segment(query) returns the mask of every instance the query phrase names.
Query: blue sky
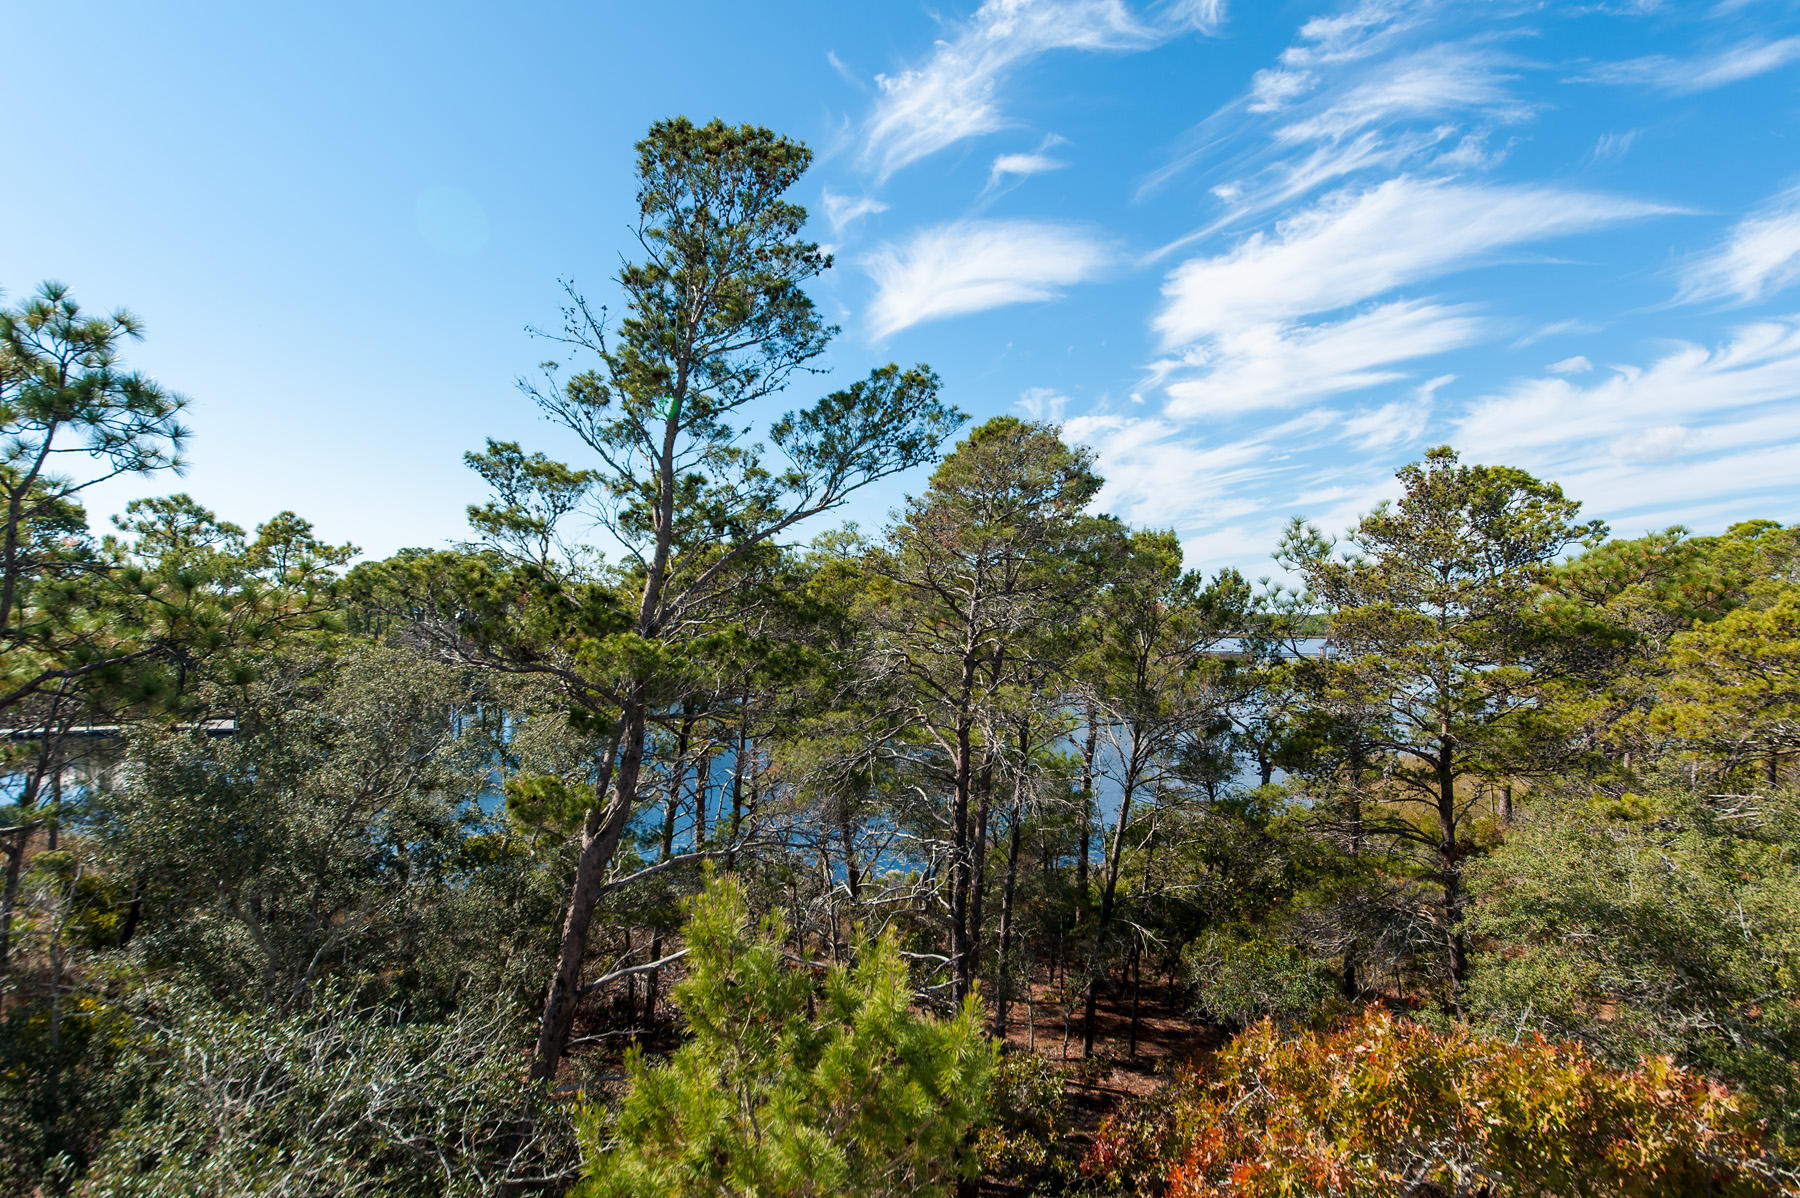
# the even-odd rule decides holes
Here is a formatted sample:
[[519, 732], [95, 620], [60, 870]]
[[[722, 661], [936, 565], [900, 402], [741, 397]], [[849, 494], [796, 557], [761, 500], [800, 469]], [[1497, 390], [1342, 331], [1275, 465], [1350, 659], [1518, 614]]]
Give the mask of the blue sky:
[[[372, 553], [457, 539], [480, 488], [459, 458], [490, 434], [579, 459], [511, 386], [547, 352], [523, 328], [555, 322], [560, 275], [602, 301], [631, 219], [631, 146], [653, 119], [675, 113], [765, 124], [810, 142], [819, 159], [798, 192], [838, 262], [816, 295], [844, 331], [831, 356], [840, 382], [888, 359], [938, 368], [950, 398], [978, 417], [1011, 410], [1054, 419], [1100, 454], [1107, 508], [1138, 524], [1176, 527], [1194, 564], [1262, 571], [1281, 523], [1299, 513], [1337, 530], [1392, 490], [1391, 471], [1437, 442], [1546, 475], [1626, 534], [1679, 521], [1705, 532], [1745, 517], [1796, 518], [1800, 432], [1800, 7], [1788, 0], [1347, 0], [989, 0], [984, 4], [599, 4], [27, 5], [9, 13], [0, 76], [16, 139], [0, 201], [0, 284], [13, 299], [55, 276], [92, 307], [130, 306], [150, 328], [132, 360], [193, 399], [187, 478], [110, 484], [90, 505], [103, 516], [132, 494], [181, 488], [245, 524], [289, 508]], [[876, 527], [917, 475], [860, 499], [847, 514]]]

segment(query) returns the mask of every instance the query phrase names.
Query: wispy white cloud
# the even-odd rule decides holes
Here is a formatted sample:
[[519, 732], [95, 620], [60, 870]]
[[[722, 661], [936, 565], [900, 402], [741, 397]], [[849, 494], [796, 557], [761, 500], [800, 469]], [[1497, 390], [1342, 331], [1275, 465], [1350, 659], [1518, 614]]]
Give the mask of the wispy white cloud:
[[1800, 36], [1777, 39], [1751, 39], [1717, 53], [1685, 59], [1656, 55], [1602, 64], [1575, 77], [1576, 81], [1651, 88], [1683, 94], [1691, 94], [1724, 86], [1776, 70], [1800, 58]]
[[1525, 348], [1544, 340], [1559, 337], [1591, 334], [1602, 331], [1604, 326], [1596, 322], [1577, 318], [1568, 318], [1545, 323], [1512, 343], [1514, 349]]
[[1597, 162], [1616, 160], [1625, 156], [1641, 135], [1641, 130], [1635, 128], [1624, 131], [1610, 131], [1602, 135], [1597, 141], [1591, 154], [1592, 159]]
[[1049, 387], [1032, 387], [1023, 391], [1014, 406], [1032, 420], [1053, 423], [1060, 423], [1070, 402], [1069, 397]]
[[1535, 108], [1513, 97], [1507, 84], [1517, 78], [1501, 56], [1490, 50], [1451, 45], [1434, 45], [1385, 63], [1312, 114], [1282, 126], [1275, 132], [1278, 140], [1290, 142], [1343, 138], [1371, 126], [1406, 119], [1437, 118], [1458, 112], [1477, 111], [1487, 120], [1511, 121], [1526, 118]]
[[1679, 298], [1685, 301], [1729, 300], [1747, 302], [1758, 301], [1800, 281], [1800, 187], [1787, 191], [1770, 204], [1735, 224], [1719, 248], [1689, 265], [1683, 273]]
[[846, 82], [859, 89], [867, 90], [868, 84], [852, 70], [835, 51], [827, 50], [826, 57], [828, 62], [836, 73]]
[[1312, 326], [1257, 325], [1227, 329], [1210, 343], [1200, 369], [1167, 383], [1167, 415], [1185, 419], [1236, 415], [1253, 410], [1300, 406], [1326, 397], [1362, 390], [1405, 377], [1396, 365], [1474, 343], [1483, 336], [1484, 323], [1468, 309], [1414, 301], [1389, 303], [1341, 321]]
[[1399, 35], [1424, 23], [1437, 5], [1431, 0], [1359, 0], [1343, 12], [1311, 18], [1301, 27], [1295, 42], [1282, 53], [1281, 60], [1288, 67], [1303, 67], [1363, 59], [1389, 48]]
[[823, 190], [822, 203], [826, 217], [836, 232], [862, 217], [888, 211], [889, 205], [871, 196], [849, 196], [838, 193], [829, 188]]
[[1163, 23], [1186, 27], [1205, 34], [1217, 33], [1225, 23], [1228, 8], [1227, 0], [1170, 0], [1159, 15]]
[[1463, 170], [1491, 168], [1502, 156], [1484, 147], [1488, 127], [1528, 119], [1543, 107], [1520, 98], [1512, 88], [1524, 63], [1498, 51], [1491, 37], [1437, 36], [1417, 46], [1442, 5], [1432, 0], [1360, 0], [1342, 12], [1309, 20], [1275, 65], [1256, 71], [1246, 94], [1222, 106], [1190, 132], [1177, 156], [1145, 177], [1137, 191], [1140, 199], [1210, 156], [1223, 158], [1237, 175], [1212, 189], [1225, 205], [1225, 213], [1192, 237], [1204, 237], [1355, 173], [1404, 169]]
[[996, 156], [990, 171], [989, 188], [994, 187], [1010, 177], [1027, 177], [1038, 174], [1063, 169], [1068, 163], [1041, 153], [1013, 153]]
[[877, 289], [869, 311], [873, 335], [883, 337], [921, 322], [1012, 304], [1056, 298], [1064, 287], [1093, 278], [1105, 268], [1113, 256], [1107, 244], [1089, 229], [1051, 222], [991, 220], [957, 222], [924, 229], [902, 244], [882, 247], [863, 262]]
[[1218, 5], [1180, 4], [1172, 14], [1175, 24], [1145, 22], [1118, 0], [986, 0], [966, 22], [938, 43], [932, 55], [918, 67], [877, 78], [880, 95], [865, 130], [862, 161], [884, 178], [918, 160], [965, 139], [999, 130], [1008, 124], [999, 99], [1002, 85], [1020, 65], [1039, 55], [1055, 50], [1122, 51], [1145, 49], [1192, 25], [1195, 18]]
[[[1800, 317], [1750, 324], [1737, 330], [1726, 344], [1714, 350], [1684, 343], [1646, 367], [1624, 367], [1585, 386], [1559, 376], [1520, 381], [1474, 404], [1459, 422], [1456, 444], [1491, 458], [1508, 460], [1523, 455], [1556, 467], [1578, 466], [1595, 456], [1625, 462], [1753, 443], [1753, 437], [1800, 436], [1800, 326]], [[1741, 426], [1749, 419], [1763, 420], [1770, 405], [1782, 405], [1777, 417], [1785, 433], [1765, 424], [1749, 435]]]
[[1228, 206], [1215, 220], [1164, 245], [1144, 256], [1145, 263], [1154, 263], [1176, 251], [1214, 236], [1226, 229], [1262, 215], [1358, 173], [1395, 168], [1441, 138], [1434, 133], [1390, 137], [1367, 132], [1352, 139], [1313, 146], [1304, 153], [1278, 158], [1252, 177], [1215, 186], [1211, 192]]
[[[1020, 391], [1011, 410], [1064, 424], [1065, 435], [1095, 448], [1108, 483], [1100, 505], [1137, 524], [1177, 527], [1194, 566], [1202, 559], [1256, 567], [1290, 513], [1342, 528], [1395, 487], [1390, 472], [1424, 445], [1448, 439], [1479, 460], [1512, 462], [1558, 480], [1599, 515], [1670, 510], [1686, 494], [1692, 511], [1739, 511], [1793, 491], [1791, 460], [1800, 460], [1800, 318], [1744, 328], [1705, 349], [1687, 344], [1647, 357], [1641, 367], [1612, 367], [1584, 336], [1627, 321], [1590, 287], [1481, 290], [1492, 273], [1440, 282], [1455, 273], [1504, 262], [1521, 285], [1554, 254], [1590, 233], [1687, 209], [1567, 181], [1573, 171], [1642, 154], [1644, 117], [1559, 108], [1571, 137], [1533, 143], [1510, 126], [1540, 118], [1562, 97], [1542, 61], [1573, 14], [1590, 23], [1651, 11], [1655, 0], [1571, 0], [1567, 7], [1522, 0], [1468, 6], [1440, 0], [1334, 0], [1274, 58], [1240, 64], [1250, 83], [1194, 126], [1138, 191], [1140, 200], [1166, 183], [1191, 188], [1132, 226], [1155, 230], [1175, 203], [1204, 205], [1184, 235], [1135, 261], [1156, 264], [1163, 295], [1150, 314], [1158, 358], [1125, 397], [1092, 410], [1050, 386]], [[1219, 15], [1177, 3], [986, 0], [906, 76], [886, 83], [863, 130], [865, 166], [882, 175], [974, 135], [1010, 126], [1010, 89], [1033, 58], [1057, 50], [1126, 53], [1167, 42], [1185, 10], [1193, 28], [1216, 29]], [[877, 292], [867, 319], [878, 335], [960, 312], [1052, 297], [1106, 270], [1115, 248], [1094, 228], [966, 220], [893, 242], [865, 261]], [[1671, 94], [1693, 94], [1800, 62], [1800, 39], [1778, 24], [1737, 24], [1742, 43], [1682, 39], [1711, 18], [1669, 0], [1633, 37], [1670, 56], [1597, 66], [1591, 76]], [[1678, 269], [1682, 299], [1763, 300], [1800, 280], [1800, 188], [1734, 225], [1715, 248]], [[989, 193], [1063, 163], [1064, 154], [1013, 134], [985, 145]], [[1488, 360], [1456, 351], [1494, 339], [1529, 346], [1532, 377], [1497, 386]], [[1659, 121], [1656, 150], [1678, 153], [1688, 132]], [[1544, 176], [1543, 150], [1564, 158]], [[1020, 14], [1058, 14], [1040, 26]], [[1622, 233], [1606, 249], [1631, 250]]]
[[1272, 235], [1255, 233], [1226, 254], [1192, 259], [1169, 272], [1163, 288], [1164, 302], [1153, 323], [1167, 345], [1176, 345], [1256, 324], [1282, 323], [1333, 310], [1473, 264], [1486, 255], [1515, 245], [1671, 211], [1667, 206], [1624, 197], [1529, 185], [1480, 185], [1401, 177], [1365, 190], [1340, 192], [1281, 223]]
[[1099, 470], [1108, 481], [1096, 501], [1099, 507], [1139, 526], [1206, 528], [1259, 513], [1262, 505], [1255, 496], [1256, 488], [1283, 469], [1271, 449], [1268, 433], [1213, 445], [1195, 444], [1180, 425], [1162, 418], [1100, 412], [1074, 417], [1063, 424], [1065, 438], [1094, 449]]
[[1277, 68], [1266, 68], [1256, 72], [1252, 79], [1248, 107], [1250, 112], [1266, 112], [1277, 111], [1310, 92], [1318, 83], [1317, 77], [1312, 71]]
[[1377, 451], [1415, 442], [1422, 436], [1434, 407], [1433, 396], [1437, 390], [1455, 380], [1456, 375], [1440, 375], [1417, 388], [1413, 396], [1354, 413], [1345, 418], [1343, 424], [1344, 433], [1363, 451]]

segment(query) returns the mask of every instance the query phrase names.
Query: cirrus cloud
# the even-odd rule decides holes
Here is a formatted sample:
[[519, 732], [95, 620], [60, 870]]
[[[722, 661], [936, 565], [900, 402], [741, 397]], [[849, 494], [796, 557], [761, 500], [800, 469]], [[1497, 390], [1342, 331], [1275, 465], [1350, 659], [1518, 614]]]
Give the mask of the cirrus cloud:
[[1800, 187], [1787, 191], [1768, 206], [1736, 223], [1718, 249], [1691, 264], [1684, 272], [1679, 299], [1686, 301], [1728, 300], [1747, 303], [1765, 298], [1800, 280]]
[[1536, 185], [1481, 185], [1400, 176], [1363, 191], [1341, 191], [1279, 224], [1273, 234], [1255, 233], [1226, 254], [1192, 259], [1170, 272], [1163, 287], [1164, 303], [1153, 324], [1167, 345], [1176, 345], [1254, 324], [1286, 321], [1338, 309], [1402, 286], [1444, 275], [1502, 249], [1609, 224], [1679, 211], [1668, 206], [1625, 197]]
[[877, 288], [869, 310], [873, 335], [883, 337], [918, 323], [1008, 305], [1056, 298], [1064, 288], [1096, 277], [1114, 257], [1106, 242], [1089, 230], [1079, 226], [1032, 220], [965, 220], [924, 229], [901, 244], [883, 246], [862, 262]]

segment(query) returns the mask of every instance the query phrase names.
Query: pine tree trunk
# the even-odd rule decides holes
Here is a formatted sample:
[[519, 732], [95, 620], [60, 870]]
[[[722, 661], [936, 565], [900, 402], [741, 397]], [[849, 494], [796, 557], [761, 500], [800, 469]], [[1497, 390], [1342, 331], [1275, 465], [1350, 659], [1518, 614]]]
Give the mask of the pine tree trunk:
[[1094, 766], [1097, 748], [1098, 722], [1096, 704], [1090, 699], [1087, 704], [1087, 732], [1083, 749], [1081, 779], [1080, 820], [1078, 838], [1078, 853], [1076, 863], [1076, 885], [1078, 902], [1086, 907], [1089, 880], [1089, 861], [1091, 850], [1091, 833], [1094, 810], [1093, 791], [1095, 776]]
[[1012, 979], [1011, 963], [1014, 935], [1014, 899], [1022, 832], [1022, 812], [1020, 802], [1015, 798], [1012, 810], [1007, 862], [1003, 886], [1000, 932], [999, 956], [996, 983], [996, 998], [995, 1035], [1003, 1041], [1007, 1035]]
[[[743, 698], [730, 783], [730, 845], [735, 846], [740, 839], [744, 810], [743, 801], [744, 793], [743, 788], [746, 769], [749, 719], [748, 692], [746, 688]], [[734, 871], [736, 866], [736, 851], [734, 846], [728, 853], [725, 866], [728, 871]]]
[[712, 760], [710, 741], [701, 752], [695, 767], [694, 812], [695, 822], [694, 845], [696, 852], [705, 849], [708, 841], [708, 818], [710, 771]]
[[[1132, 983], [1132, 1009], [1128, 1039], [1128, 1057], [1136, 1059], [1140, 1014], [1142, 935], [1134, 935], [1130, 964]], [[1153, 807], [1143, 874], [1137, 898], [1138, 919], [1143, 919], [1151, 884], [1157, 842], [1155, 837], [1158, 809]]]
[[855, 842], [849, 801], [846, 797], [838, 806], [838, 831], [846, 869], [846, 884], [852, 899], [860, 904], [862, 898], [861, 885], [861, 873], [855, 851]]
[[623, 713], [623, 727], [605, 756], [595, 796], [605, 796], [616, 772], [617, 789], [611, 805], [590, 809], [566, 915], [555, 968], [540, 1019], [529, 1077], [536, 1082], [553, 1079], [566, 1048], [579, 995], [579, 983], [593, 913], [604, 886], [605, 876], [631, 816], [642, 759], [646, 712], [642, 701], [635, 692]]
[[4, 981], [10, 969], [11, 936], [16, 899], [22, 873], [22, 865], [32, 825], [27, 825], [10, 834], [4, 847], [7, 858], [4, 885], [0, 892], [0, 982]]
[[[683, 708], [690, 713], [684, 720], [679, 733], [666, 796], [659, 861], [667, 861], [674, 852], [674, 836], [681, 797], [681, 784], [686, 774], [686, 757], [692, 724], [690, 703]], [[655, 1023], [660, 992], [660, 969], [651, 969], [647, 974], [645, 1015], [647, 1023]], [[658, 960], [662, 957], [663, 938], [659, 930], [654, 934], [649, 954], [650, 961]]]
[[1132, 763], [1125, 780], [1119, 813], [1106, 863], [1106, 875], [1102, 889], [1099, 917], [1095, 927], [1093, 956], [1085, 994], [1083, 1028], [1084, 1057], [1092, 1058], [1093, 1052], [1098, 991], [1104, 966], [1106, 939], [1113, 916], [1118, 878], [1137, 779], [1136, 763]]
[[968, 945], [969, 949], [969, 974], [972, 979], [981, 976], [985, 922], [985, 900], [987, 896], [987, 862], [990, 818], [992, 805], [993, 755], [985, 751], [977, 788], [977, 799], [973, 838], [972, 870], [970, 888]]
[[953, 788], [950, 917], [955, 1001], [960, 1003], [971, 990], [973, 979], [970, 967], [969, 905], [971, 868], [970, 821], [969, 802], [972, 779], [971, 760], [971, 733], [968, 722], [960, 719], [956, 732], [956, 761]]
[[[7, 855], [4, 885], [0, 889], [0, 982], [4, 981], [10, 970], [13, 925], [18, 891], [22, 876], [22, 868], [32, 834], [41, 821], [31, 820], [22, 823], [12, 830], [4, 850]], [[34, 806], [40, 779], [36, 771], [27, 775], [23, 792], [17, 806], [20, 810], [28, 810]]]
[[1467, 973], [1466, 943], [1461, 923], [1463, 900], [1461, 869], [1461, 847], [1458, 841], [1457, 810], [1453, 764], [1454, 746], [1446, 726], [1442, 734], [1436, 765], [1440, 830], [1438, 854], [1443, 891], [1443, 912], [1453, 1008], [1459, 1020], [1465, 1017], [1464, 989]]
[[1141, 997], [1141, 941], [1134, 937], [1130, 965], [1130, 970], [1132, 981], [1132, 1003], [1128, 1039], [1128, 1059], [1136, 1060], [1140, 1021]]
[[[1349, 807], [1348, 855], [1353, 859], [1360, 855], [1363, 847], [1363, 826], [1362, 803], [1363, 770], [1361, 747], [1353, 747], [1350, 755], [1351, 777], [1351, 792]], [[1358, 941], [1353, 934], [1345, 946], [1340, 981], [1342, 993], [1347, 1000], [1354, 1001], [1360, 992], [1357, 974], [1359, 949]]]

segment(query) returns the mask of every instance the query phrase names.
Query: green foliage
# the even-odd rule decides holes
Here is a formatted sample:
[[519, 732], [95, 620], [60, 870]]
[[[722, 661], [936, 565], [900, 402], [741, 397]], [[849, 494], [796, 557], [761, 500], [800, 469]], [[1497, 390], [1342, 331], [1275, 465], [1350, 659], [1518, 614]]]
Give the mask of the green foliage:
[[569, 554], [560, 537], [563, 520], [577, 510], [596, 480], [595, 472], [572, 469], [539, 453], [527, 455], [517, 443], [488, 439], [485, 451], [466, 453], [463, 460], [492, 488], [495, 497], [486, 504], [467, 508], [471, 525], [483, 539], [513, 560], [547, 569]]
[[178, 421], [187, 400], [122, 364], [124, 344], [141, 336], [141, 323], [124, 311], [103, 318], [85, 313], [62, 284], [48, 283], [17, 308], [0, 307], [0, 709], [28, 702], [40, 709], [14, 715], [13, 721], [46, 719], [45, 706], [64, 712], [78, 703], [112, 709], [149, 700], [164, 705], [204, 676], [226, 677], [243, 672], [242, 647], [319, 621], [335, 568], [347, 561], [352, 550], [319, 542], [305, 522], [285, 512], [258, 529], [253, 541], [183, 495], [131, 502], [118, 525], [133, 537], [94, 539], [79, 501], [86, 489], [119, 475], [177, 468], [187, 432]]
[[1043, 1178], [1049, 1169], [1060, 1162], [1072, 1128], [1065, 1089], [1066, 1072], [1042, 1057], [1024, 1053], [1005, 1053], [998, 1058], [991, 1080], [987, 1117], [978, 1125], [974, 1146], [982, 1175], [1023, 1182]]
[[[523, 515], [554, 527], [553, 499], [577, 483], [595, 488], [610, 512], [607, 521], [657, 583], [680, 589], [802, 515], [829, 508], [862, 483], [926, 461], [962, 416], [937, 398], [938, 380], [927, 368], [883, 367], [848, 388], [774, 421], [769, 438], [789, 461], [786, 469], [769, 466], [732, 417], [743, 406], [778, 394], [825, 351], [836, 330], [822, 322], [804, 285], [832, 264], [816, 244], [801, 237], [806, 210], [784, 198], [812, 161], [808, 147], [763, 128], [673, 119], [654, 124], [638, 148], [638, 239], [645, 257], [620, 269], [626, 314], [613, 329], [572, 289], [560, 342], [595, 362], [564, 379], [557, 364], [546, 364], [545, 381], [527, 391], [552, 419], [574, 431], [599, 458], [599, 469], [553, 475], [548, 460], [518, 457], [533, 473], [537, 510], [502, 495], [485, 513]], [[475, 464], [503, 482], [514, 475], [498, 468], [510, 447], [494, 445]], [[660, 617], [660, 596], [652, 593], [652, 614]], [[510, 536], [524, 527], [509, 515]]]
[[[1158, 974], [1186, 982], [1195, 1021], [1248, 1030], [1205, 1070], [1184, 1072], [1108, 1121], [1087, 1164], [1093, 1181], [1130, 1192], [1437, 1195], [1772, 1193], [1776, 1153], [1800, 1145], [1800, 805], [1800, 529], [1754, 520], [1705, 538], [1677, 529], [1612, 543], [1554, 483], [1433, 448], [1339, 546], [1297, 521], [1280, 553], [1304, 591], [1185, 572], [1178, 536], [1098, 514], [1095, 457], [1052, 425], [1003, 415], [969, 431], [880, 538], [828, 531], [803, 555], [784, 543], [866, 484], [931, 463], [962, 419], [928, 366], [885, 365], [782, 416], [772, 404], [824, 364], [834, 335], [808, 291], [831, 263], [792, 197], [813, 154], [767, 128], [660, 120], [637, 147], [636, 248], [617, 276], [619, 311], [594, 310], [573, 287], [533, 402], [586, 449], [581, 468], [494, 438], [464, 458], [492, 493], [468, 512], [475, 543], [359, 564], [288, 512], [247, 533], [183, 494], [133, 500], [103, 538], [89, 532], [81, 496], [106, 478], [178, 466], [185, 400], [122, 364], [136, 318], [91, 316], [56, 283], [0, 313], [0, 749], [11, 774], [0, 814], [0, 1190], [49, 1194], [514, 1193], [579, 1183], [586, 1195], [942, 1193], [980, 1172], [1020, 1188], [1071, 1184], [1069, 1083], [1098, 1096], [1116, 1054], [1059, 1069], [985, 1039], [974, 993], [992, 978], [994, 1038], [1053, 1003], [1091, 1055], [1102, 1002], [1160, 1035]], [[680, 1036], [665, 1060], [632, 1049], [616, 1105], [586, 1109], [579, 1152], [560, 1083], [618, 1079], [613, 1045], [648, 1028]], [[1332, 1032], [1318, 1026], [1392, 985], [1429, 1028], [1368, 1011]], [[730, 863], [706, 890], [688, 848]], [[573, 535], [584, 518], [604, 529], [608, 556]], [[846, 945], [860, 918], [886, 932]]]
[[1768, 761], [1800, 749], [1800, 588], [1790, 586], [1768, 590], [1718, 619], [1672, 637], [1667, 658], [1673, 674], [1651, 718], [1654, 724], [1735, 764]]
[[1785, 1175], [1761, 1142], [1757, 1123], [1742, 1098], [1655, 1057], [1624, 1073], [1607, 1069], [1579, 1050], [1532, 1037], [1518, 1043], [1482, 1038], [1459, 1026], [1441, 1034], [1374, 1009], [1330, 1032], [1287, 1036], [1271, 1022], [1260, 1023], [1220, 1052], [1210, 1067], [1178, 1083], [1154, 1101], [1127, 1109], [1104, 1123], [1085, 1166], [1091, 1177], [1126, 1192], [1161, 1191], [1190, 1198], [1293, 1195], [1392, 1198], [1424, 1194], [1524, 1198], [1553, 1194], [1636, 1196], [1687, 1194], [1759, 1196], [1782, 1193]]
[[485, 985], [499, 981], [507, 954], [532, 941], [523, 893], [509, 928], [505, 905], [476, 917], [469, 907], [499, 898], [485, 879], [496, 871], [514, 879], [529, 867], [477, 840], [483, 818], [476, 800], [488, 783], [489, 749], [454, 713], [471, 698], [458, 671], [397, 649], [343, 644], [332, 658], [306, 652], [284, 663], [265, 662], [264, 676], [239, 693], [237, 734], [227, 737], [147, 727], [131, 742], [121, 786], [96, 794], [88, 817], [113, 877], [142, 896], [141, 953], [149, 968], [178, 970], [221, 996], [303, 1002], [308, 989], [328, 975], [379, 977], [386, 989], [417, 990], [429, 1002], [440, 1001], [474, 972]]
[[511, 817], [529, 827], [549, 829], [570, 836], [581, 827], [587, 812], [597, 805], [593, 786], [570, 782], [552, 775], [518, 774], [507, 779], [505, 784], [506, 810]]
[[1267, 1017], [1284, 1024], [1310, 1021], [1320, 1016], [1336, 992], [1336, 984], [1316, 959], [1288, 944], [1256, 935], [1246, 939], [1228, 932], [1211, 931], [1183, 950], [1183, 962], [1198, 1014], [1233, 1027], [1242, 1027]]
[[1477, 869], [1476, 931], [1491, 948], [1478, 958], [1470, 995], [1472, 1013], [1496, 1034], [1514, 1035], [1524, 1028], [1578, 1040], [1607, 1061], [1626, 1067], [1647, 1053], [1660, 1053], [1724, 1079], [1757, 1097], [1782, 1140], [1800, 1145], [1800, 876], [1794, 871], [1793, 846], [1800, 837], [1800, 796], [1787, 789], [1748, 799], [1714, 799], [1665, 784], [1625, 805], [1545, 804]]
[[93, 1198], [235, 1198], [239, 1195], [466, 1196], [498, 1194], [512, 1181], [520, 1193], [540, 1191], [573, 1175], [575, 1140], [566, 1110], [521, 1088], [524, 1049], [517, 1012], [472, 1001], [447, 1023], [409, 1023], [392, 1011], [359, 1007], [343, 994], [326, 988], [306, 1010], [280, 1016], [234, 1012], [175, 993], [154, 1002], [148, 1033], [133, 1040], [138, 1059], [123, 1066], [149, 1079], [142, 1096], [126, 1115], [76, 1193]]
[[964, 1143], [984, 1107], [995, 1054], [980, 1031], [980, 1009], [971, 998], [951, 1020], [940, 1021], [915, 1014], [907, 971], [891, 938], [862, 943], [854, 967], [831, 967], [817, 985], [817, 1018], [806, 1015], [814, 978], [787, 962], [785, 927], [774, 917], [753, 928], [741, 886], [719, 879], [694, 902], [686, 933], [689, 972], [674, 993], [687, 1025], [688, 1039], [665, 1064], [649, 1065], [637, 1051], [629, 1058], [630, 1088], [617, 1113], [594, 1112], [587, 1127], [588, 1175], [579, 1193], [591, 1198], [646, 1195], [865, 1195], [945, 1193], [974, 1162]]
[[[1404, 495], [1364, 516], [1349, 537], [1349, 552], [1340, 556], [1317, 531], [1295, 522], [1278, 555], [1299, 574], [1328, 617], [1332, 656], [1305, 664], [1312, 736], [1342, 739], [1339, 777], [1325, 777], [1350, 849], [1373, 839], [1416, 858], [1418, 874], [1438, 888], [1441, 898], [1430, 911], [1454, 1005], [1467, 970], [1462, 872], [1471, 841], [1470, 817], [1482, 782], [1494, 784], [1566, 761], [1568, 740], [1550, 719], [1549, 695], [1572, 680], [1595, 676], [1612, 646], [1629, 639], [1584, 602], [1555, 603], [1544, 600], [1558, 558], [1570, 549], [1599, 543], [1606, 526], [1577, 520], [1579, 506], [1556, 486], [1515, 468], [1466, 464], [1446, 445], [1398, 472]], [[1373, 768], [1381, 777], [1379, 796], [1365, 794], [1362, 775]], [[1371, 810], [1374, 796], [1389, 810]]]
[[29, 1194], [48, 1179], [79, 1176], [123, 1118], [144, 1082], [144, 1029], [110, 1003], [78, 996], [63, 1003], [13, 1003], [0, 1016], [0, 1193]]

